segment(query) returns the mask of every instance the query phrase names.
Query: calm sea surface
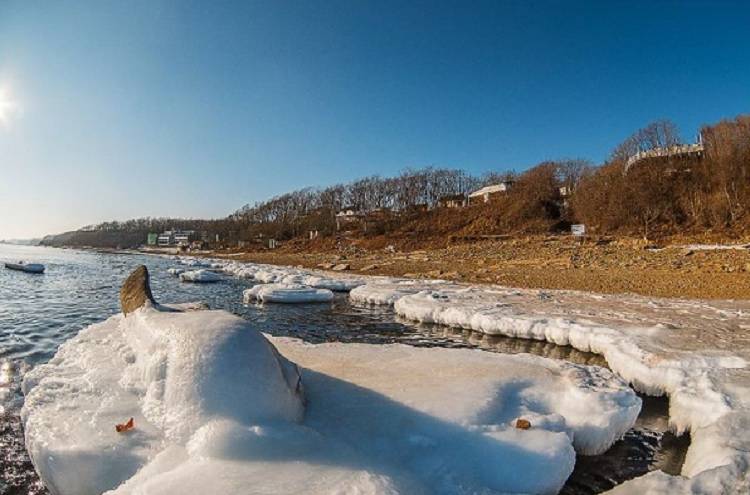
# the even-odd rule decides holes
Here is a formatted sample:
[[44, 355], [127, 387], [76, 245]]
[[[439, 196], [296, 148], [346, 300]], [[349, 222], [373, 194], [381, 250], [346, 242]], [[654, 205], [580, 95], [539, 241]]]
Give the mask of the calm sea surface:
[[[476, 347], [492, 352], [514, 353], [525, 352], [586, 364], [605, 365], [600, 357], [547, 343], [495, 337], [441, 327], [420, 325], [399, 321], [389, 309], [352, 306], [345, 295], [338, 295], [332, 304], [292, 305], [246, 305], [242, 303], [242, 291], [253, 283], [229, 277], [217, 284], [196, 284], [182, 283], [166, 271], [177, 263], [170, 258], [128, 254], [111, 254], [0, 244], [0, 495], [46, 493], [35, 473], [23, 446], [23, 434], [18, 414], [23, 398], [19, 391], [20, 380], [28, 369], [51, 358], [60, 344], [90, 324], [104, 320], [119, 311], [118, 294], [121, 283], [135, 266], [143, 263], [149, 268], [153, 294], [158, 301], [168, 303], [204, 301], [212, 308], [225, 309], [246, 318], [253, 327], [270, 334], [296, 336], [312, 342], [332, 341], [378, 343], [399, 342], [417, 346]], [[567, 494], [586, 494], [602, 492], [616, 484], [654, 469], [663, 469], [674, 474], [679, 471], [689, 439], [677, 438], [667, 432], [667, 400], [645, 398], [644, 409], [635, 428], [603, 455], [578, 458], [575, 470], [563, 492]], [[2, 262], [20, 260], [44, 263], [47, 270], [42, 276], [3, 269]]]

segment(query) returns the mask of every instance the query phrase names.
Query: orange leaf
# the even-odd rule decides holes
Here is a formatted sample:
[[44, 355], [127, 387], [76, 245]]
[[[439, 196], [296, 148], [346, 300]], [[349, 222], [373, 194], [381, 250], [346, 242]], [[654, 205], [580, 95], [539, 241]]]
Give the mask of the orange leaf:
[[122, 424], [116, 424], [115, 428], [118, 433], [121, 433], [126, 432], [134, 428], [134, 419], [131, 417], [126, 423]]

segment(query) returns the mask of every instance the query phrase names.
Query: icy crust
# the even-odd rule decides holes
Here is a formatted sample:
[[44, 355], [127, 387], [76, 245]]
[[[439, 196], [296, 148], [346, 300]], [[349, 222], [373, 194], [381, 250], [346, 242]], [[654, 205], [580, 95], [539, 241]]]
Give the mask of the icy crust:
[[[27, 447], [37, 469], [53, 495], [87, 495], [111, 490], [112, 494], [259, 493], [278, 494], [370, 493], [374, 494], [557, 493], [571, 472], [575, 461], [574, 446], [583, 451], [603, 449], [634, 424], [641, 402], [622, 380], [603, 368], [580, 366], [527, 355], [503, 355], [465, 349], [422, 349], [401, 345], [330, 344], [310, 345], [296, 339], [264, 337], [241, 319], [223, 311], [160, 312], [146, 307], [124, 318], [120, 315], [86, 329], [61, 346], [53, 360], [27, 373], [24, 383], [25, 403], [23, 410]], [[135, 430], [116, 434], [114, 425], [134, 417]], [[518, 417], [532, 422], [529, 430], [514, 428]]]
[[372, 283], [364, 284], [352, 289], [349, 295], [350, 301], [357, 304], [393, 306], [396, 301], [405, 296], [415, 294], [422, 291], [434, 288], [458, 288], [458, 285], [453, 285], [441, 280], [429, 280], [425, 281], [407, 280], [392, 280], [394, 281]]
[[[167, 445], [186, 443], [203, 424], [218, 418], [249, 424], [272, 421], [300, 421], [303, 414], [301, 383], [295, 365], [284, 359], [262, 335], [248, 330], [244, 320], [222, 311], [160, 312], [147, 307], [124, 318], [120, 315], [86, 329], [64, 344], [49, 363], [37, 367], [26, 375], [23, 386], [26, 397], [22, 413], [28, 450], [38, 472], [53, 494], [94, 494], [114, 488], [134, 474]], [[113, 425], [124, 422], [134, 417], [136, 429], [126, 434], [117, 434]]]
[[[618, 324], [561, 316], [567, 302], [553, 301], [549, 310], [530, 310], [529, 292], [492, 288], [469, 287], [458, 290], [430, 290], [402, 297], [395, 302], [395, 311], [401, 316], [415, 321], [453, 326], [496, 335], [543, 340], [603, 355], [613, 371], [647, 394], [654, 395], [668, 394], [670, 398], [670, 424], [678, 433], [690, 430], [691, 444], [682, 471], [684, 478], [655, 473], [627, 482], [616, 489], [615, 493], [714, 493], [740, 493], [750, 488], [748, 470], [750, 466], [750, 407], [747, 375], [741, 369], [747, 364], [742, 358], [715, 352], [703, 354], [675, 349], [687, 343], [669, 331], [670, 325], [639, 327], [622, 322]], [[701, 317], [708, 324], [725, 325], [733, 316], [730, 311], [718, 308], [716, 319], [706, 319], [706, 308], [700, 308]], [[675, 316], [695, 310], [679, 301], [671, 302]], [[554, 295], [539, 293], [539, 299], [554, 299]], [[736, 325], [739, 331], [744, 325], [738, 321], [743, 315], [739, 310]], [[660, 303], [654, 301], [653, 306], [661, 310]], [[583, 302], [585, 297], [578, 293], [577, 298]], [[620, 314], [613, 319], [620, 319], [624, 316]]]
[[284, 267], [269, 265], [216, 260], [208, 262], [191, 258], [182, 258], [179, 263], [190, 265], [206, 266], [240, 278], [249, 279], [268, 284], [275, 283], [298, 284], [321, 289], [326, 289], [336, 292], [347, 292], [366, 283], [364, 279], [349, 275], [338, 274], [334, 277], [333, 273], [289, 267]]
[[180, 280], [184, 282], [207, 283], [217, 282], [221, 280], [221, 276], [214, 272], [204, 269], [198, 269], [200, 270], [187, 271], [180, 273], [179, 276]]
[[328, 302], [332, 301], [334, 296], [332, 291], [327, 289], [318, 289], [299, 284], [281, 283], [257, 285], [243, 292], [243, 298], [245, 303], [253, 302], [255, 301], [273, 303], [315, 303]]

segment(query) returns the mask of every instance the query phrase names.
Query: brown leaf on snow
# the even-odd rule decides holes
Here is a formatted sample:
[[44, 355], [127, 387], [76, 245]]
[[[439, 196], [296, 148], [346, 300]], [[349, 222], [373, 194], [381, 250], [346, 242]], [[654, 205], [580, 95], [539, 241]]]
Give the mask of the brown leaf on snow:
[[516, 420], [515, 428], [521, 429], [525, 430], [531, 428], [531, 422], [525, 419], [520, 418]]
[[118, 433], [121, 433], [126, 432], [134, 428], [134, 419], [131, 417], [126, 423], [122, 424], [117, 424], [116, 423], [115, 428]]

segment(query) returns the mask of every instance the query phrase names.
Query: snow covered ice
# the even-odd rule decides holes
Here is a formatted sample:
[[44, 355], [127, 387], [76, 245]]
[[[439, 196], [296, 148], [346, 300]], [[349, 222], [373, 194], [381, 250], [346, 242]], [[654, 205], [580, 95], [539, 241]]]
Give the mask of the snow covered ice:
[[[270, 338], [252, 329], [245, 321], [224, 311], [161, 312], [149, 305], [126, 316], [118, 315], [86, 329], [61, 346], [55, 358], [27, 373], [24, 383], [26, 398], [23, 413], [29, 453], [52, 493], [82, 495], [105, 492], [116, 494], [253, 493], [556, 493], [574, 468], [575, 450], [589, 453], [602, 451], [631, 427], [640, 409], [640, 400], [622, 380], [604, 368], [583, 366], [527, 355], [505, 355], [465, 349], [421, 349], [403, 345], [331, 344], [312, 345], [293, 338]], [[114, 425], [131, 417], [135, 420], [135, 430], [124, 434], [115, 433]], [[518, 418], [530, 420], [531, 430], [519, 430], [513, 425]]]
[[206, 269], [199, 269], [197, 270], [181, 272], [179, 275], [180, 280], [184, 282], [207, 283], [217, 282], [221, 280], [221, 275]]
[[326, 289], [318, 289], [299, 284], [281, 283], [273, 284], [260, 284], [245, 290], [243, 294], [244, 302], [248, 303], [254, 301], [274, 303], [312, 303], [329, 302], [333, 300], [333, 291]]
[[745, 367], [750, 355], [746, 334], [750, 324], [750, 308], [746, 302], [728, 301], [709, 302], [654, 299], [637, 296], [609, 296], [570, 291], [550, 291], [544, 292], [493, 287], [464, 287], [460, 289], [436, 289], [403, 296], [395, 301], [394, 310], [404, 318], [427, 323], [436, 323], [496, 335], [543, 340], [603, 355], [612, 369], [637, 389], [652, 395], [668, 394], [670, 398], [670, 424], [677, 433], [691, 431], [691, 443], [682, 470], [683, 477], [675, 477], [657, 472], [626, 482], [613, 491], [618, 494], [667, 493], [744, 493], [750, 488], [750, 433], [750, 375]]
[[[209, 266], [228, 274], [264, 283], [299, 284], [312, 291], [314, 283], [331, 290], [349, 290], [352, 303], [389, 305], [402, 318], [498, 335], [547, 341], [602, 355], [614, 372], [524, 355], [512, 356], [465, 350], [343, 344], [310, 345], [294, 339], [266, 337], [286, 359], [299, 364], [306, 405], [302, 419], [246, 420], [234, 413], [232, 382], [211, 399], [227, 404], [206, 415], [199, 405], [188, 407], [191, 426], [176, 436], [163, 418], [172, 417], [158, 394], [167, 395], [159, 373], [176, 373], [175, 384], [189, 381], [175, 366], [150, 368], [144, 364], [153, 353], [127, 338], [123, 319], [118, 316], [88, 329], [62, 347], [51, 363], [31, 372], [26, 380], [29, 397], [24, 410], [29, 449], [45, 480], [75, 488], [60, 493], [174, 493], [258, 493], [556, 493], [570, 473], [576, 456], [604, 451], [632, 426], [641, 404], [626, 382], [645, 394], [670, 396], [670, 425], [678, 434], [689, 430], [692, 440], [679, 477], [656, 471], [621, 484], [610, 491], [616, 495], [750, 493], [750, 348], [750, 303], [743, 301], [688, 301], [564, 291], [520, 290], [494, 286], [470, 286], [440, 281], [368, 277], [230, 261], [212, 261]], [[115, 435], [113, 425], [133, 416], [137, 425], [132, 435]], [[512, 427], [516, 418], [529, 419], [533, 428], [523, 431]], [[179, 345], [180, 352], [200, 356], [196, 347]], [[197, 392], [188, 399], [205, 406], [206, 397]], [[225, 370], [218, 355], [212, 367]], [[189, 316], [201, 320], [209, 311]]]

